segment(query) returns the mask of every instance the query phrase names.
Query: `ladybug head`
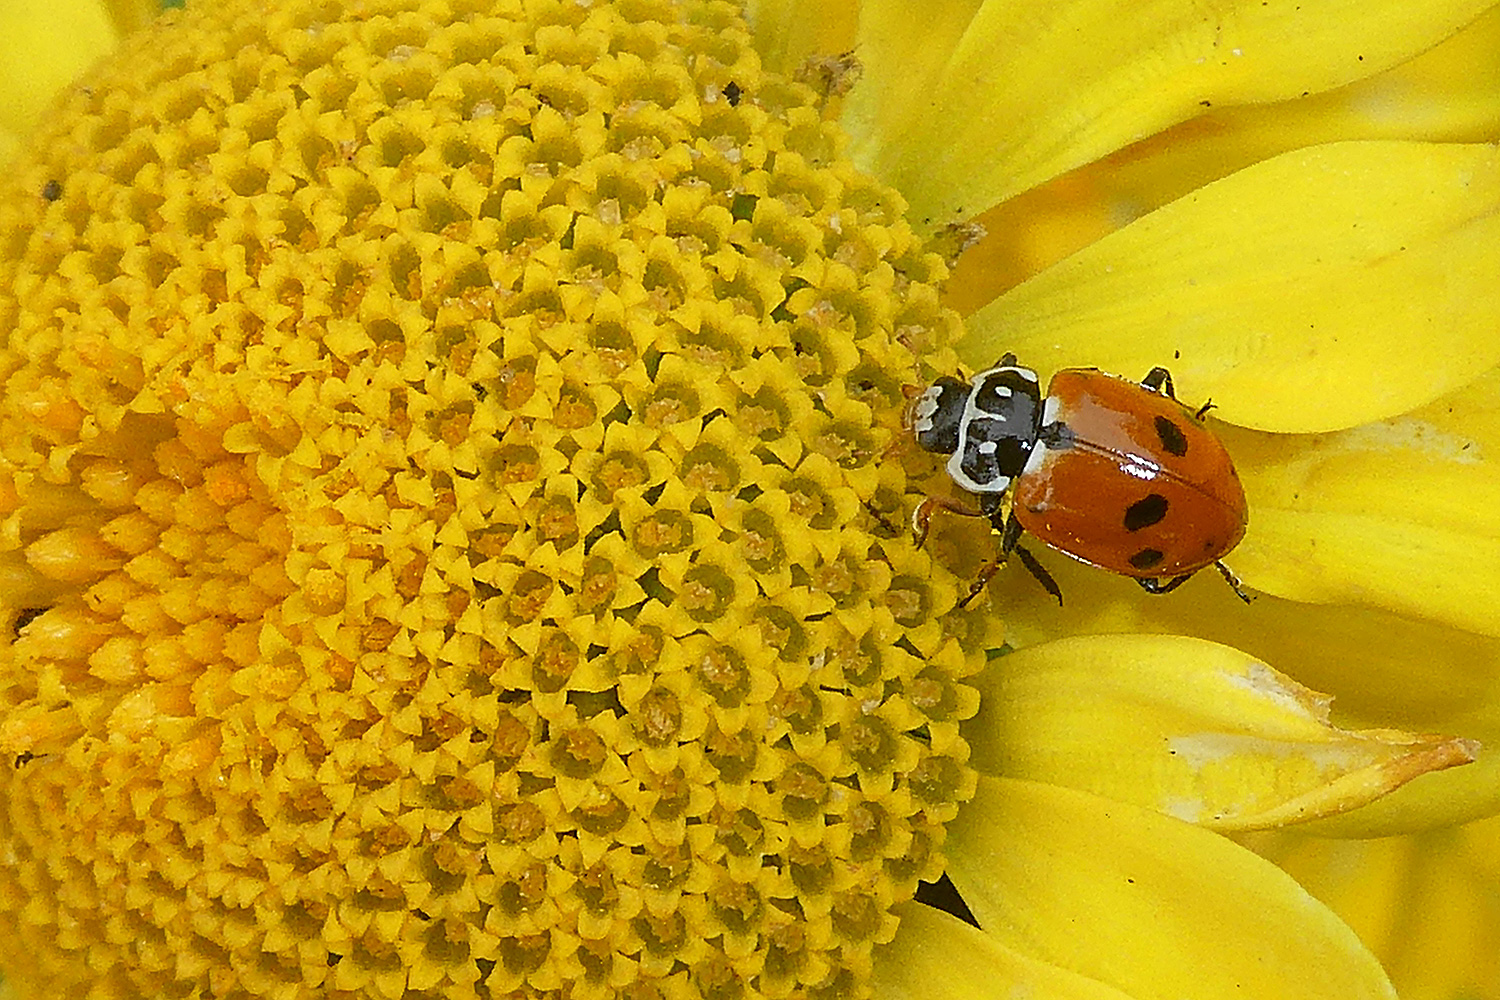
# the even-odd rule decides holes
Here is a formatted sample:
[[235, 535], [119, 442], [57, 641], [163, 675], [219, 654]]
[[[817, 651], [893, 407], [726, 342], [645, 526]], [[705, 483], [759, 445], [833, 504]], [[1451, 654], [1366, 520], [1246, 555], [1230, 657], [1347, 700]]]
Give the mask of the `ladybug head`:
[[931, 452], [950, 454], [957, 450], [960, 425], [971, 388], [970, 384], [952, 376], [943, 376], [929, 386], [912, 400], [907, 409], [905, 422], [912, 430], [920, 447]]

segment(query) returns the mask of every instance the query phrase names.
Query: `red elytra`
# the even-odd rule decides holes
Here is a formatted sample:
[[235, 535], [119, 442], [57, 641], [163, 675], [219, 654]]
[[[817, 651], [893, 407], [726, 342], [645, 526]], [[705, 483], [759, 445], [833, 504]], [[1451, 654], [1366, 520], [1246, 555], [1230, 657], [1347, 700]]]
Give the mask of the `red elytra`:
[[1060, 424], [1067, 429], [1066, 441], [1038, 441], [1043, 448], [1012, 485], [1012, 513], [1025, 532], [1082, 562], [1137, 579], [1185, 576], [1217, 562], [1242, 540], [1248, 521], [1247, 501], [1227, 450], [1192, 409], [1147, 386], [1094, 369], [1059, 370], [1048, 386], [1044, 425]]

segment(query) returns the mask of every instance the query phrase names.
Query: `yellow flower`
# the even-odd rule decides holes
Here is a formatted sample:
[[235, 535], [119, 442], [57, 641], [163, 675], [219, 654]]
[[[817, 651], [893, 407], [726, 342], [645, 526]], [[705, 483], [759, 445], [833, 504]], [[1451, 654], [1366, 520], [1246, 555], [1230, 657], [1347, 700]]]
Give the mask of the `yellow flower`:
[[[1079, 361], [1132, 372], [1172, 358], [1183, 392], [1215, 396], [1225, 417], [1260, 429], [1334, 432], [1299, 442], [1225, 429], [1257, 504], [1239, 565], [1257, 589], [1301, 601], [1365, 603], [1354, 613], [1265, 599], [1248, 613], [1201, 584], [1151, 604], [1121, 582], [1063, 570], [1067, 618], [1001, 577], [989, 592], [1018, 650], [972, 681], [1001, 634], [988, 609], [951, 610], [990, 543], [946, 525], [923, 552], [888, 524], [938, 470], [894, 445], [903, 382], [954, 366], [955, 318], [936, 301], [946, 271], [903, 221], [901, 196], [854, 168], [826, 116], [841, 104], [857, 162], [903, 191], [923, 232], [963, 219], [1201, 110], [1329, 90], [1389, 67], [1461, 26], [1484, 4], [1445, 3], [1396, 24], [1334, 12], [1162, 10], [1130, 19], [1082, 2], [1027, 19], [1000, 5], [938, 4], [917, 31], [901, 5], [750, 4], [763, 69], [733, 5], [694, 0], [380, 0], [368, 4], [228, 1], [169, 16], [75, 89], [21, 158], [0, 214], [8, 340], [0, 405], [0, 600], [15, 637], [4, 650], [2, 746], [20, 756], [5, 783], [4, 965], [35, 985], [113, 995], [847, 996], [901, 990], [972, 992], [975, 980], [1052, 995], [1388, 996], [1383, 975], [1345, 927], [1277, 872], [1214, 833], [1330, 816], [1473, 754], [1466, 740], [1329, 725], [1325, 702], [1256, 658], [1195, 639], [1130, 636], [1037, 643], [1073, 631], [1213, 633], [1302, 676], [1324, 678], [1298, 641], [1342, 621], [1404, 634], [1396, 612], [1482, 632], [1486, 620], [1445, 588], [1351, 555], [1372, 539], [1390, 447], [1417, 451], [1418, 527], [1475, 537], [1472, 504], [1438, 502], [1488, 472], [1442, 465], [1470, 438], [1436, 420], [1497, 360], [1470, 334], [1413, 377], [1410, 358], [1349, 346], [1348, 323], [1388, 333], [1392, 282], [1417, 290], [1407, 318], [1482, 320], [1486, 187], [1484, 149], [1346, 146], [1270, 161], [1124, 229], [979, 310], [959, 348], [971, 366], [1011, 345], [1045, 368]], [[945, 858], [985, 934], [904, 902]], [[1374, 238], [1340, 229], [1368, 183], [1383, 195]], [[1447, 546], [1461, 580], [1494, 586], [1474, 551]], [[1239, 308], [1266, 320], [1249, 349], [1233, 339]], [[1302, 198], [1294, 227], [1267, 202], [1290, 189]], [[1345, 537], [1331, 563], [1298, 542]], [[828, 47], [842, 30], [865, 70]], [[1370, 423], [1430, 406], [1392, 431]], [[1309, 510], [1301, 483], [1328, 480]]]

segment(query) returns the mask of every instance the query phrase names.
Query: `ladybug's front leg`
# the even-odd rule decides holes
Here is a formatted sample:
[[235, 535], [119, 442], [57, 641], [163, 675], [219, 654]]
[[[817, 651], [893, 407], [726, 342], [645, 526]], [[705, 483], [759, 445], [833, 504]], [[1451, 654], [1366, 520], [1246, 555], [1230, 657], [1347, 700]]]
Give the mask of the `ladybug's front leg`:
[[1012, 515], [1002, 521], [998, 516], [998, 511], [988, 513], [994, 528], [1001, 532], [1000, 550], [995, 558], [983, 566], [971, 584], [968, 592], [957, 604], [958, 609], [964, 609], [981, 593], [989, 581], [1008, 560], [1009, 554], [1018, 548], [1018, 544], [1022, 531], [1019, 521]]
[[915, 509], [912, 516], [912, 523], [915, 546], [921, 548], [929, 532], [931, 519], [934, 513], [940, 510], [966, 517], [984, 518], [989, 516], [987, 512], [969, 506], [959, 501], [948, 497], [934, 496], [927, 496]]

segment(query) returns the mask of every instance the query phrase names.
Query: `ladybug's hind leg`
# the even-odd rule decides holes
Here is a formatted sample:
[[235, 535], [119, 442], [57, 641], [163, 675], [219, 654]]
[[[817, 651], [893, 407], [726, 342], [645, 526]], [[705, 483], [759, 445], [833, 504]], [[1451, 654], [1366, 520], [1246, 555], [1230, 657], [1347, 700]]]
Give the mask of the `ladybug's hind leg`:
[[[1165, 582], [1155, 578], [1143, 578], [1136, 580], [1149, 594], [1169, 594], [1194, 574], [1185, 574], [1172, 578]], [[1252, 599], [1243, 589], [1237, 576], [1221, 562], [1216, 561], [1213, 565], [1241, 600], [1248, 604]]]
[[1141, 382], [1142, 386], [1154, 392], [1161, 393], [1172, 399], [1176, 399], [1172, 378], [1168, 369], [1159, 366], [1152, 368]]
[[1219, 561], [1215, 561], [1214, 566], [1238, 597], [1247, 604], [1251, 603], [1252, 599], [1242, 588], [1241, 581], [1229, 568]]

